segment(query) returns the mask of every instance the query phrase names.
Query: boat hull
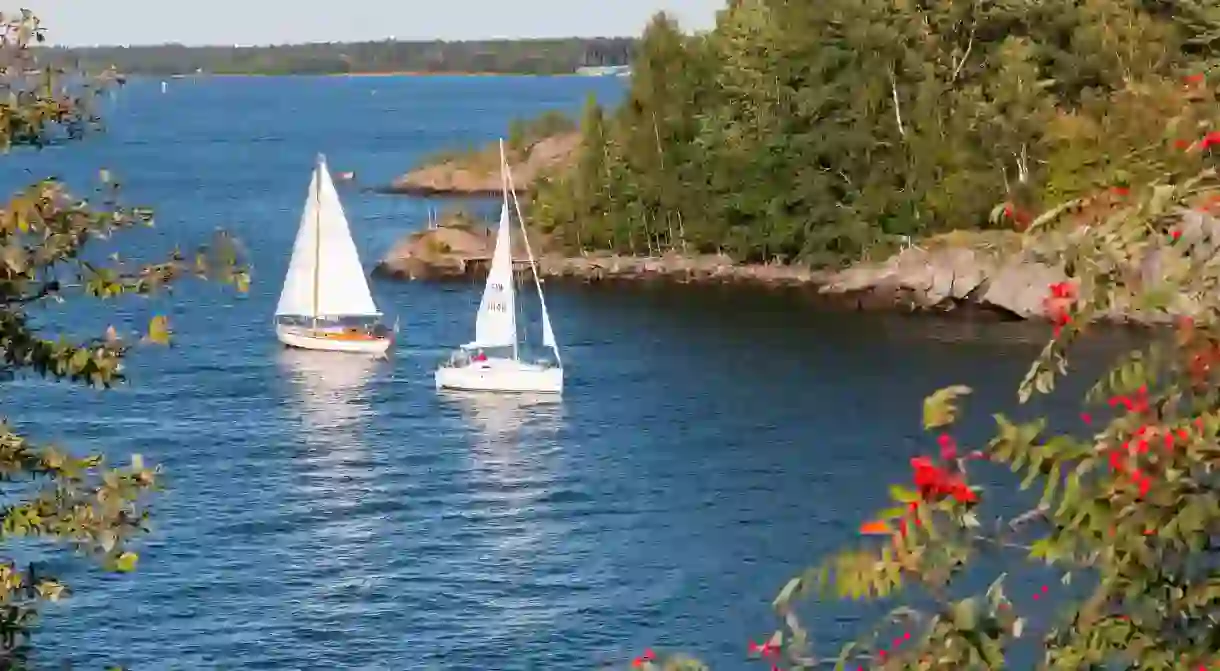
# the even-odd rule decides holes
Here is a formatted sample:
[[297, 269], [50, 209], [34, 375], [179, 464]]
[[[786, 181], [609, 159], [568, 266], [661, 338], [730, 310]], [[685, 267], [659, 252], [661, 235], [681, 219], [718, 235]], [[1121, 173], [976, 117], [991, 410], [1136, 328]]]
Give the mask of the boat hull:
[[559, 367], [547, 367], [506, 359], [489, 359], [459, 367], [443, 366], [436, 371], [435, 380], [437, 389], [517, 393], [542, 393], [561, 394], [563, 390], [563, 369]]
[[300, 349], [378, 355], [385, 354], [393, 344], [393, 337], [351, 337], [339, 333], [323, 331], [314, 331], [307, 329], [277, 326], [276, 331], [277, 339], [284, 345]]

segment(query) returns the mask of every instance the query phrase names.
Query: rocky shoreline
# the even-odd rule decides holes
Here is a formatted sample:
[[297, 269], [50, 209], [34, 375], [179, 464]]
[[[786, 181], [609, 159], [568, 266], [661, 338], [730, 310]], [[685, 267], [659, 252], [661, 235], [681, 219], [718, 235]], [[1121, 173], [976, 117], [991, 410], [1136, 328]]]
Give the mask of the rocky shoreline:
[[[882, 262], [857, 264], [844, 270], [820, 270], [777, 264], [739, 264], [722, 255], [685, 256], [672, 254], [656, 257], [637, 257], [603, 254], [576, 257], [544, 252], [537, 255], [538, 274], [546, 280], [593, 285], [655, 284], [735, 286], [799, 291], [827, 304], [853, 310], [894, 310], [965, 314], [1015, 320], [1044, 318], [1043, 302], [1049, 285], [1065, 278], [1058, 270], [1023, 261], [998, 262], [1007, 256], [983, 244], [961, 243], [928, 248], [911, 247]], [[493, 240], [489, 229], [464, 224], [421, 231], [400, 242], [374, 269], [375, 276], [418, 281], [473, 281], [484, 277], [489, 267]], [[529, 260], [519, 235], [514, 240], [514, 259], [523, 272]], [[531, 235], [531, 249], [546, 249], [547, 240]]]
[[[855, 310], [898, 310], [1014, 320], [1045, 320], [1049, 286], [1068, 279], [1062, 270], [1034, 260], [1022, 246], [1027, 243], [1019, 233], [1000, 231], [977, 232], [959, 231], [924, 240], [880, 261], [859, 262], [843, 270], [820, 270], [780, 264], [741, 264], [719, 255], [634, 257], [601, 253], [576, 256], [558, 254], [545, 236], [531, 230], [529, 246], [534, 251], [540, 277], [553, 281], [593, 285], [658, 284], [747, 287], [798, 291], [826, 305]], [[395, 246], [372, 272], [383, 277], [420, 281], [477, 280], [487, 274], [495, 242], [490, 228], [468, 217], [412, 234]], [[1172, 310], [1144, 313], [1115, 296], [1115, 306], [1100, 319], [1110, 323], [1153, 325], [1169, 323], [1176, 314], [1189, 314], [1197, 307], [1181, 296]], [[1199, 246], [1205, 238], [1220, 240], [1220, 225], [1195, 213], [1183, 217], [1182, 240]], [[513, 256], [519, 270], [525, 273], [529, 256], [519, 232], [513, 232]], [[1156, 250], [1139, 272], [1156, 274]], [[1209, 243], [1197, 253], [1220, 252], [1220, 243]]]
[[[601, 256], [573, 257], [543, 255], [537, 259], [538, 274], [546, 281], [600, 286], [678, 285], [735, 287], [765, 290], [798, 291], [826, 305], [850, 310], [958, 313], [1001, 319], [1042, 319], [1041, 305], [1047, 289], [1030, 287], [1028, 306], [981, 301], [962, 288], [948, 293], [937, 293], [935, 280], [927, 282], [915, 277], [884, 279], [873, 274], [870, 278], [860, 274], [875, 272], [871, 267], [854, 267], [845, 271], [823, 271], [784, 265], [738, 264], [724, 257], [712, 256], [687, 257], [674, 255], [661, 257]], [[376, 276], [404, 280], [438, 282], [453, 281], [477, 281], [486, 276], [488, 262], [479, 258], [466, 260], [465, 264], [418, 267], [411, 271], [384, 261], [373, 270]], [[527, 260], [517, 258], [517, 268], [524, 273]]]

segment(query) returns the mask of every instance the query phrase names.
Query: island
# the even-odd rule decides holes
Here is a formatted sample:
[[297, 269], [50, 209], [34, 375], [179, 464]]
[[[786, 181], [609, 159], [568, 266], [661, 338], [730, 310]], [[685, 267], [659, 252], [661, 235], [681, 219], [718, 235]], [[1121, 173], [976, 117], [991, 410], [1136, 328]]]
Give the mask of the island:
[[[668, 15], [657, 15], [640, 38], [624, 102], [610, 110], [589, 99], [574, 129], [552, 128], [514, 144], [510, 164], [520, 172], [527, 221], [549, 242], [539, 257], [543, 276], [592, 282], [670, 280], [689, 283], [735, 282], [797, 287], [853, 305], [1020, 318], [1043, 317], [1049, 288], [1074, 274], [1063, 245], [1100, 245], [1080, 231], [1107, 231], [1115, 217], [1152, 216], [1135, 227], [1152, 236], [1129, 251], [1118, 238], [1103, 242], [1121, 249], [1094, 249], [1124, 286], [1148, 285], [1186, 239], [1197, 254], [1220, 238], [1212, 217], [1220, 208], [1165, 184], [1170, 178], [1188, 184], [1213, 164], [1220, 132], [1208, 134], [1220, 88], [1208, 81], [1206, 57], [1190, 45], [1209, 38], [1208, 17], [1151, 13], [1123, 6], [1133, 33], [1114, 34], [1116, 24], [1084, 9], [1022, 5], [962, 18], [943, 8], [875, 14], [848, 2], [834, 14], [793, 4], [731, 3], [710, 33], [688, 34]], [[493, 194], [498, 191], [489, 147], [428, 160], [395, 182], [403, 193]], [[1147, 61], [1136, 74], [1116, 71], [1108, 48], [1082, 43], [1064, 61], [1064, 34], [1098, 34], [1174, 55]], [[1147, 323], [1192, 311], [1184, 296], [1166, 311], [1145, 314], [1121, 296], [1097, 318]], [[402, 246], [399, 257], [385, 259], [380, 273], [415, 278], [479, 270], [478, 263], [400, 273], [395, 264], [418, 257]], [[907, 42], [873, 41], [877, 35], [907, 35]], [[861, 29], [843, 35], [841, 25], [858, 25]]]
[[[388, 185], [373, 189], [385, 193], [419, 196], [497, 196], [503, 194], [498, 141], [480, 147], [445, 151], [424, 158], [417, 166], [395, 179]], [[551, 110], [533, 119], [516, 119], [510, 123], [505, 144], [506, 156], [517, 191], [532, 192], [538, 180], [548, 175], [562, 175], [570, 170], [581, 146], [581, 132], [576, 122], [562, 112]]]

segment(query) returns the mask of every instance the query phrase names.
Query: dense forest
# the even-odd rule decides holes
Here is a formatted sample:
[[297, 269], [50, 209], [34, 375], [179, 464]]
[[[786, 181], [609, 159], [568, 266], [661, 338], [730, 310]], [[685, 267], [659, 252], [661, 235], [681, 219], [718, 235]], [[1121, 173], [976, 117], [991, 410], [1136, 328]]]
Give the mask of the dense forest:
[[689, 36], [665, 15], [656, 16], [637, 46], [628, 96], [620, 107], [608, 113], [590, 101], [582, 121], [584, 143], [575, 169], [541, 184], [533, 205], [535, 219], [573, 247], [641, 253], [722, 251], [744, 260], [833, 263], [893, 248], [902, 239], [958, 228], [1022, 227], [1044, 207], [1078, 194], [1133, 179], [1126, 157], [1151, 152], [1166, 161], [1198, 160], [1183, 144], [1205, 130], [1217, 111], [1192, 93], [1213, 85], [1205, 76], [1220, 51], [1220, 4], [1204, 0], [1005, 0], [990, 3], [953, 0], [824, 0], [814, 3], [779, 0], [731, 0], [710, 33]]
[[568, 38], [453, 42], [408, 42], [391, 40], [355, 43], [324, 43], [257, 47], [164, 45], [120, 47], [45, 48], [40, 55], [42, 62], [92, 72], [112, 68], [127, 75], [169, 75], [201, 72], [211, 74], [265, 74], [269, 75], [416, 72], [450, 73], [565, 74], [584, 66], [627, 65], [636, 40], [629, 38]]

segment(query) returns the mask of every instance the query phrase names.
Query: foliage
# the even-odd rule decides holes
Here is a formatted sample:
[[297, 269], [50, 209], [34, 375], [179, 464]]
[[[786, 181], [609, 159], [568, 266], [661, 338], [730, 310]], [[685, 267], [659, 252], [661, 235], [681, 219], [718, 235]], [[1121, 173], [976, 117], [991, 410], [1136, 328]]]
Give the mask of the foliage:
[[[1039, 669], [1201, 669], [1220, 663], [1215, 615], [1220, 601], [1220, 576], [1214, 539], [1220, 531], [1220, 376], [1220, 303], [1216, 299], [1220, 270], [1215, 263], [1220, 221], [1212, 217], [1220, 200], [1220, 175], [1211, 164], [1210, 145], [1220, 142], [1220, 133], [1208, 133], [1190, 149], [1209, 158], [1197, 174], [1160, 164], [1161, 177], [1055, 207], [1033, 221], [1026, 235], [1027, 252], [1064, 264], [1072, 280], [1049, 287], [1046, 305], [1056, 332], [1019, 386], [1019, 400], [1050, 392], [1067, 369], [1067, 350], [1091, 322], [1125, 300], [1142, 310], [1181, 314], [1171, 341], [1162, 339], [1122, 357], [1084, 398], [1083, 431], [1051, 432], [1047, 420], [1017, 422], [997, 413], [995, 437], [971, 451], [950, 435], [971, 389], [956, 385], [929, 395], [923, 408], [924, 429], [937, 435], [939, 456], [912, 458], [913, 486], [891, 486], [892, 506], [862, 523], [861, 534], [881, 538], [852, 549], [790, 581], [774, 604], [785, 622], [763, 656], [789, 670], [834, 664], [841, 668], [914, 669], [997, 669], [1017, 665], [1020, 646], [1037, 653]], [[794, 608], [798, 598], [811, 593], [830, 597], [900, 600], [883, 622], [832, 660], [818, 655]], [[971, 594], [971, 583], [999, 557], [1014, 556], [1049, 566], [1070, 589], [1063, 614], [1050, 622], [1036, 623], [1009, 594], [1005, 573], [996, 576], [984, 593]], [[980, 461], [1007, 467], [1038, 500], [1030, 511], [990, 524], [980, 518], [989, 490], [969, 482]], [[1154, 174], [1158, 155], [1151, 151], [1130, 162], [1134, 174]]]
[[[193, 256], [177, 253], [161, 263], [139, 264], [121, 261], [116, 255], [104, 263], [104, 241], [128, 228], [152, 224], [148, 211], [117, 206], [118, 185], [104, 175], [104, 186], [93, 203], [73, 196], [56, 180], [44, 180], [14, 195], [0, 211], [0, 376], [9, 379], [26, 373], [105, 389], [123, 380], [122, 362], [133, 343], [112, 326], [101, 336], [80, 341], [46, 335], [33, 318], [40, 306], [76, 297], [104, 300], [127, 294], [149, 294], [183, 277], [217, 277], [244, 289], [249, 277], [238, 265], [235, 250], [224, 234]], [[72, 546], [77, 552], [97, 557], [107, 570], [127, 572], [135, 569], [139, 557], [128, 542], [143, 529], [148, 514], [143, 496], [156, 488], [158, 470], [136, 454], [126, 467], [106, 468], [101, 455], [75, 456], [57, 446], [36, 444], [0, 420], [0, 476], [6, 504], [0, 514], [0, 534], [5, 546], [0, 566], [0, 668], [24, 668], [29, 652], [29, 639], [42, 602], [58, 600], [68, 593], [68, 587], [35, 565], [22, 567], [12, 558], [15, 546], [32, 541]], [[0, 140], [6, 148], [35, 147], [76, 138], [97, 124], [89, 101], [107, 82], [87, 82], [67, 89], [63, 72], [39, 66], [30, 47], [44, 38], [37, 19], [29, 13], [0, 16], [4, 38], [0, 46], [7, 67], [0, 83], [6, 124], [0, 130]], [[171, 332], [164, 316], [153, 317], [143, 340], [167, 345]]]
[[583, 66], [618, 66], [627, 64], [635, 40], [630, 38], [566, 38], [451, 42], [438, 41], [414, 42], [392, 40], [352, 43], [324, 43], [266, 46], [187, 46], [172, 44], [150, 46], [49, 48], [39, 55], [47, 62], [61, 67], [92, 72], [113, 68], [126, 75], [222, 74], [313, 75], [357, 73], [448, 73], [569, 74]]
[[[959, 228], [1023, 228], [1045, 204], [1076, 198], [1101, 187], [1150, 176], [1129, 173], [1132, 152], [1152, 151], [1165, 160], [1183, 155], [1168, 142], [1152, 145], [1164, 128], [1157, 120], [1207, 113], [1198, 91], [1182, 89], [1183, 76], [1198, 75], [1211, 63], [1220, 17], [1212, 4], [1183, 0], [1086, 0], [1074, 3], [859, 0], [796, 3], [779, 0], [732, 0], [710, 34], [685, 35], [667, 15], [657, 15], [638, 43], [627, 101], [611, 113], [591, 108], [584, 117], [582, 156], [574, 170], [553, 177], [541, 187], [532, 219], [572, 247], [607, 248], [634, 254], [726, 252], [740, 260], [838, 264], [905, 236], [924, 236]], [[1008, 217], [989, 217], [996, 202], [1008, 202]]]
[[[1214, 94], [1203, 76], [1191, 76], [1182, 87], [1155, 81], [1081, 104], [1118, 109], [1083, 122], [1064, 117], [1053, 123], [1098, 123], [1105, 127], [1055, 137], [1053, 151], [1064, 157], [1075, 152], [1123, 171], [1123, 182], [1048, 206], [1025, 223], [1019, 253], [1064, 270], [1070, 279], [1047, 287], [1045, 306], [1054, 334], [1016, 389], [1019, 402], [1050, 393], [1068, 370], [1068, 350], [1093, 323], [1117, 312], [1174, 325], [1172, 334], [1119, 358], [1085, 396], [1080, 418], [1084, 428], [1056, 433], [1045, 419], [1021, 422], [996, 413], [994, 437], [971, 450], [952, 435], [972, 390], [959, 384], [933, 392], [923, 403], [923, 429], [936, 436], [938, 455], [912, 458], [912, 484], [890, 486], [891, 506], [863, 520], [859, 531], [869, 539], [790, 580], [773, 602], [783, 625], [749, 652], [775, 669], [993, 669], [1031, 666], [1047, 670], [1199, 669], [1219, 666], [1220, 568], [1215, 540], [1220, 533], [1220, 275], [1220, 175], [1216, 163], [1220, 132], [1206, 113], [1215, 108]], [[817, 647], [817, 633], [806, 629], [797, 610], [801, 599], [811, 597], [897, 602], [882, 620], [835, 655]], [[1058, 595], [1045, 585], [1031, 597], [1058, 596], [1064, 607], [1060, 615], [1040, 622], [1012, 597], [1007, 572], [998, 575], [978, 594], [979, 575], [1023, 561], [1060, 574]], [[985, 505], [1013, 499], [971, 482], [984, 463], [1008, 468], [1036, 503], [1027, 512], [984, 522]], [[992, 219], [1002, 219], [1014, 208], [1011, 201], [992, 208]], [[662, 668], [667, 657], [637, 662], [638, 668]]]

